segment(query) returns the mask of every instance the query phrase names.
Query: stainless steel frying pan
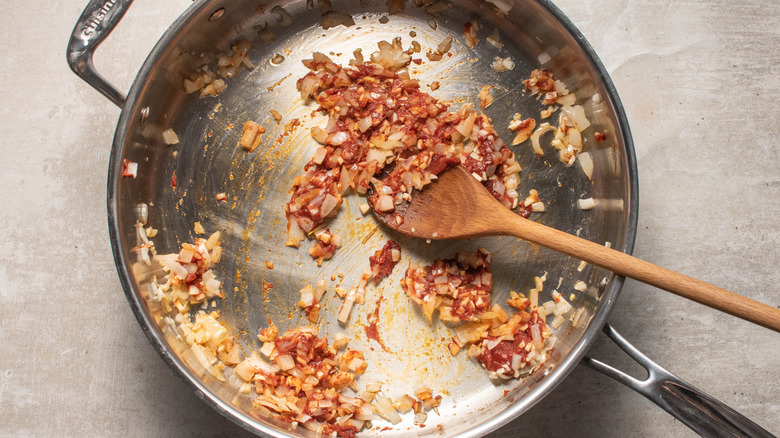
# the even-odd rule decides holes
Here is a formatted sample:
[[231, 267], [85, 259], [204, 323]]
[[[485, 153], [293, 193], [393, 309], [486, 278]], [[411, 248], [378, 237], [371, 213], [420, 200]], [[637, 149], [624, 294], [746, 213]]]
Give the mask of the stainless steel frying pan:
[[[450, 58], [416, 67], [411, 72], [425, 84], [437, 80], [443, 86], [432, 94], [442, 100], [474, 99], [483, 85], [494, 86], [495, 103], [485, 111], [503, 136], [514, 112], [535, 117], [543, 107], [522, 92], [521, 82], [535, 67], [549, 69], [574, 92], [593, 124], [584, 145], [595, 166], [591, 179], [578, 166], [564, 167], [552, 152], [538, 159], [527, 145], [513, 148], [523, 169], [520, 192], [537, 189], [547, 204], [547, 211], [534, 218], [548, 225], [631, 253], [637, 220], [637, 172], [631, 136], [621, 104], [608, 75], [584, 38], [553, 4], [546, 0], [451, 1], [436, 15], [410, 1], [390, 15], [385, 0], [337, 1], [282, 1], [208, 0], [197, 1], [168, 29], [148, 57], [126, 97], [94, 71], [92, 54], [130, 7], [131, 0], [91, 0], [75, 28], [68, 49], [68, 61], [75, 72], [122, 109], [113, 144], [108, 179], [109, 230], [118, 272], [129, 302], [141, 326], [164, 360], [213, 408], [252, 432], [277, 436], [307, 436], [312, 434], [250, 410], [250, 398], [237, 397], [236, 381], [221, 382], [206, 374], [178, 334], [168, 315], [147, 291], [154, 270], [137, 260], [131, 249], [138, 244], [134, 224], [142, 215], [161, 233], [154, 239], [159, 254], [177, 251], [180, 243], [194, 240], [193, 223], [199, 221], [209, 231], [222, 230], [225, 254], [218, 268], [226, 297], [215, 302], [223, 321], [233, 328], [246, 348], [260, 348], [254, 335], [270, 316], [282, 330], [305, 323], [305, 317], [294, 310], [299, 290], [304, 284], [342, 272], [344, 285], [355, 284], [369, 256], [390, 236], [405, 248], [400, 268], [410, 260], [423, 261], [483, 246], [493, 252], [494, 302], [503, 303], [511, 290], [526, 291], [533, 286], [533, 277], [547, 273], [546, 300], [554, 288], [569, 296], [578, 280], [589, 285], [571, 300], [577, 317], [555, 330], [558, 341], [550, 361], [526, 379], [494, 384], [475, 362], [450, 356], [440, 339], [451, 336], [449, 327], [437, 322], [431, 329], [397, 286], [403, 268], [370, 292], [365, 304], [354, 311], [350, 325], [342, 328], [334, 318], [340, 301], [329, 293], [320, 326], [322, 333], [348, 335], [352, 347], [363, 350], [371, 366], [359, 382], [382, 381], [392, 397], [411, 392], [423, 383], [445, 396], [439, 415], [431, 414], [425, 428], [413, 428], [421, 436], [480, 436], [516, 418], [545, 396], [581, 361], [640, 392], [701, 434], [729, 436], [769, 436], [762, 428], [652, 363], [605, 324], [624, 280], [592, 265], [579, 272], [576, 260], [511, 239], [487, 238], [473, 241], [425, 243], [394, 234], [358, 211], [359, 196], [350, 196], [331, 229], [344, 236], [345, 246], [319, 269], [305, 251], [286, 248], [284, 208], [291, 182], [314, 151], [308, 127], [322, 124], [295, 91], [295, 81], [307, 71], [300, 61], [318, 50], [345, 64], [357, 47], [370, 54], [378, 41], [401, 36], [406, 47], [414, 38], [426, 49], [432, 49], [449, 34], [455, 36]], [[249, 55], [255, 69], [241, 71], [218, 98], [184, 93], [183, 78], [244, 37], [252, 43]], [[584, 355], [601, 329], [650, 372], [641, 382]], [[251, 154], [236, 146], [245, 120], [259, 121], [268, 131], [260, 148]], [[380, 295], [385, 300], [379, 311], [379, 329], [386, 348], [367, 338], [363, 326]], [[461, 32], [465, 21], [479, 20], [481, 43], [472, 51], [465, 46]], [[499, 73], [490, 66], [496, 56], [512, 58], [515, 68]], [[121, 177], [123, 158], [140, 164], [137, 178]], [[323, 18], [343, 17], [349, 15], [355, 25], [329, 27]], [[410, 418], [382, 435], [403, 436], [410, 432]], [[590, 211], [576, 209], [577, 199], [592, 197], [601, 201]], [[162, 142], [162, 132], [173, 128], [181, 142], [171, 147]], [[484, 41], [496, 28], [504, 45], [501, 51]], [[593, 138], [593, 131], [608, 131], [611, 141], [597, 144]], [[279, 125], [267, 114], [273, 108], [283, 114]], [[301, 126], [286, 134], [284, 126], [296, 118]], [[215, 193], [226, 192], [229, 202], [217, 202]], [[274, 262], [274, 270], [265, 269], [266, 260]], [[275, 285], [266, 292], [262, 286], [264, 281]]]

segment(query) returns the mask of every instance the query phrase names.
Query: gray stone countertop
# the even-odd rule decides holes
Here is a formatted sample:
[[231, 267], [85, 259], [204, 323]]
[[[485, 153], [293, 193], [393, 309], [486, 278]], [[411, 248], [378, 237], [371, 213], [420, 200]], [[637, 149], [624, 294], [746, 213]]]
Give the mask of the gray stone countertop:
[[[3, 104], [0, 119], [0, 224], [5, 233], [0, 242], [0, 436], [115, 437], [228, 437], [250, 435], [203, 404], [156, 354], [133, 317], [116, 275], [107, 232], [105, 202], [106, 168], [119, 110], [69, 71], [65, 61], [65, 43], [87, 0], [57, 0], [0, 5], [3, 40]], [[780, 305], [780, 169], [780, 3], [772, 0], [645, 0], [558, 0], [558, 5], [588, 38], [612, 76], [625, 107], [633, 131], [640, 174], [640, 213], [635, 255], [776, 306]], [[639, 283], [628, 280], [609, 321], [650, 358], [775, 433], [780, 435], [780, 335]], [[694, 436], [693, 432], [636, 393], [580, 365], [547, 397], [523, 416], [497, 432], [495, 436], [548, 436], [649, 437]], [[192, 3], [188, 0], [137, 0], [123, 22], [95, 57], [100, 71], [126, 90], [146, 55], [170, 22]], [[640, 369], [602, 334], [589, 354], [631, 372]]]

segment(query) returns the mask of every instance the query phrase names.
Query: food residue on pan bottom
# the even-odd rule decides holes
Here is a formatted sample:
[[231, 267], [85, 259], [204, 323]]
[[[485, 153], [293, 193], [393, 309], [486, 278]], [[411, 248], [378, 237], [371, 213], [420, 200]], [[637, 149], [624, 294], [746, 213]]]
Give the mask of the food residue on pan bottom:
[[[311, 132], [322, 145], [307, 166], [308, 174], [294, 183], [297, 190], [286, 207], [292, 238], [315, 238], [313, 255], [321, 263], [342, 245], [341, 238], [322, 225], [336, 211], [348, 189], [363, 193], [370, 183], [377, 194], [369, 200], [372, 208], [390, 213], [398, 202], [408, 201], [411, 195], [451, 165], [467, 165], [495, 196], [522, 215], [545, 209], [534, 190], [523, 202], [518, 196], [514, 155], [502, 142], [487, 118], [466, 106], [458, 112], [448, 112], [444, 105], [419, 90], [419, 85], [405, 70], [418, 50], [402, 50], [399, 40], [382, 44], [368, 63], [356, 52], [353, 66], [341, 68], [321, 53], [305, 63], [312, 71], [298, 82], [303, 95], [312, 97], [330, 117], [326, 129], [315, 127]], [[360, 351], [346, 349], [348, 339], [338, 334], [331, 344], [314, 326], [298, 327], [281, 334], [271, 320], [257, 337], [264, 344], [258, 352], [242, 353], [216, 311], [208, 312], [208, 299], [221, 296], [220, 283], [210, 268], [220, 260], [219, 232], [206, 239], [183, 245], [179, 254], [155, 255], [166, 271], [165, 284], [153, 283], [155, 295], [173, 316], [198, 362], [218, 380], [240, 378], [240, 394], [254, 396], [254, 408], [318, 433], [351, 436], [381, 419], [398, 424], [402, 414], [413, 411], [415, 424], [424, 425], [430, 410], [437, 411], [443, 397], [424, 386], [391, 400], [379, 382], [356, 383], [369, 365]], [[572, 307], [555, 291], [553, 302], [538, 303], [545, 277], [537, 278], [527, 297], [513, 292], [507, 303], [518, 312], [509, 316], [498, 304], [491, 305], [490, 254], [482, 249], [473, 254], [458, 254], [451, 260], [437, 260], [428, 266], [410, 264], [401, 283], [408, 296], [419, 305], [423, 315], [431, 322], [435, 311], [456, 333], [447, 347], [454, 357], [463, 348], [486, 368], [492, 378], [516, 378], [534, 371], [545, 361], [555, 341], [544, 319], [554, 314], [553, 328], [558, 326]], [[364, 303], [370, 278], [376, 284], [391, 273], [402, 248], [389, 242], [372, 257], [357, 286], [334, 290], [344, 301], [337, 319], [346, 325], [353, 305]], [[558, 129], [545, 125], [541, 128], [557, 132], [553, 145], [561, 150], [561, 160], [571, 164], [581, 148], [581, 131], [587, 127], [571, 98], [566, 98]], [[569, 94], [548, 72], [535, 73], [525, 84], [531, 92], [543, 94], [547, 105]], [[316, 324], [327, 287], [321, 282], [301, 290], [301, 304], [312, 324]], [[396, 353], [380, 338], [380, 309], [385, 298], [380, 294], [366, 320], [365, 335], [387, 353]], [[249, 153], [258, 147], [264, 128], [251, 121], [244, 124], [247, 137], [242, 143]], [[138, 232], [144, 243], [134, 249], [142, 260], [155, 253], [153, 243]], [[542, 131], [527, 131], [515, 138], [532, 139], [535, 151]], [[288, 122], [277, 144], [301, 122], [296, 119]], [[383, 100], [379, 108], [366, 103], [378, 92]], [[235, 48], [240, 62], [249, 48], [242, 44]], [[192, 89], [210, 95], [213, 89], [196, 84]], [[382, 180], [377, 178], [384, 166], [395, 166]], [[207, 68], [197, 79], [214, 80]], [[407, 98], [426, 103], [418, 106], [406, 103]], [[445, 338], [430, 339], [442, 348]], [[483, 93], [484, 108], [493, 98]], [[263, 288], [266, 292], [274, 286], [263, 280]], [[312, 222], [301, 227], [300, 220]], [[278, 123], [281, 117], [271, 113]]]
[[372, 312], [368, 314], [367, 319], [368, 325], [365, 326], [366, 337], [377, 342], [383, 350], [389, 353], [393, 353], [383, 342], [380, 337], [378, 326], [379, 320], [379, 313], [381, 304], [383, 300], [383, 296], [380, 295], [376, 302], [376, 306]]

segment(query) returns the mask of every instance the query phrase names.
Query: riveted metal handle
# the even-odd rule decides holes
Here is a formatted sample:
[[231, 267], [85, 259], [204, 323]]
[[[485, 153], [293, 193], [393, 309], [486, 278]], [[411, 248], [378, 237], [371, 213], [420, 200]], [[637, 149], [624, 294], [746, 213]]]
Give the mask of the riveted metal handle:
[[96, 70], [93, 63], [93, 53], [117, 25], [129, 8], [134, 0], [91, 0], [80, 17], [72, 33], [67, 50], [67, 60], [70, 67], [76, 74], [122, 109], [125, 102], [126, 95], [109, 82], [101, 75]]
[[652, 361], [628, 342], [608, 323], [604, 327], [604, 333], [633, 359], [647, 370], [649, 376], [644, 380], [639, 380], [597, 360], [585, 356], [582, 362], [589, 367], [624, 384], [652, 401], [699, 434], [706, 437], [773, 437], [773, 435], [752, 421], [714, 398], [672, 374]]

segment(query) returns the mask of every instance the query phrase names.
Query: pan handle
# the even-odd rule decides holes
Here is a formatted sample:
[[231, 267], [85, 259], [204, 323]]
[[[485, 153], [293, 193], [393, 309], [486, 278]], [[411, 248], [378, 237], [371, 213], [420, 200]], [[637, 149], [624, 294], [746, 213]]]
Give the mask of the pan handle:
[[117, 25], [129, 8], [134, 0], [91, 0], [80, 17], [73, 31], [67, 47], [67, 60], [70, 67], [77, 75], [119, 107], [122, 108], [126, 99], [126, 95], [120, 91], [96, 71], [93, 62], [93, 53]]
[[644, 380], [639, 380], [597, 360], [586, 356], [582, 361], [585, 365], [631, 388], [662, 408], [700, 435], [708, 437], [773, 437], [773, 435], [749, 419], [669, 372], [652, 361], [628, 342], [607, 323], [603, 329], [606, 335], [612, 340], [633, 359], [647, 370], [649, 376]]

